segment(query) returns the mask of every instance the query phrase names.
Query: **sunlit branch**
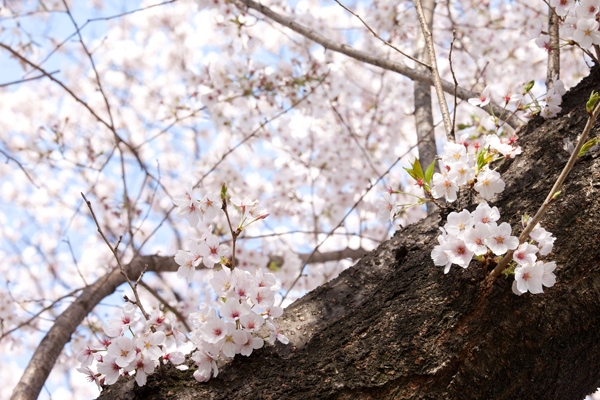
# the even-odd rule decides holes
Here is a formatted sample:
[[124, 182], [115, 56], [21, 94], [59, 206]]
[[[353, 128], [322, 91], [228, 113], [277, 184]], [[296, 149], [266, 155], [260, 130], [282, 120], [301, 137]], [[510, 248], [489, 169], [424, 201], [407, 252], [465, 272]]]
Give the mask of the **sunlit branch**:
[[[336, 42], [323, 36], [319, 33], [296, 22], [292, 18], [278, 14], [269, 8], [253, 0], [238, 0], [239, 7], [243, 9], [250, 8], [259, 12], [269, 18], [315, 42], [330, 50], [344, 54], [357, 60], [363, 62], [396, 72], [411, 79], [428, 83], [433, 84], [433, 77], [428, 73], [419, 72], [401, 63], [393, 61], [383, 58], [355, 49], [348, 45]], [[478, 97], [478, 93], [459, 87], [457, 89], [457, 96], [465, 101], [471, 98]], [[454, 84], [441, 79], [441, 87], [446, 93], [454, 94]], [[517, 128], [525, 123], [515, 116], [508, 122], [511, 127]], [[502, 107], [495, 103], [491, 102], [491, 107], [495, 114], [501, 115]]]
[[419, 64], [431, 69], [431, 66], [424, 62], [405, 53], [390, 43], [379, 36], [360, 16], [344, 5], [338, 0], [335, 0], [340, 6], [349, 12], [360, 20], [363, 24], [374, 36], [385, 44], [399, 53]]

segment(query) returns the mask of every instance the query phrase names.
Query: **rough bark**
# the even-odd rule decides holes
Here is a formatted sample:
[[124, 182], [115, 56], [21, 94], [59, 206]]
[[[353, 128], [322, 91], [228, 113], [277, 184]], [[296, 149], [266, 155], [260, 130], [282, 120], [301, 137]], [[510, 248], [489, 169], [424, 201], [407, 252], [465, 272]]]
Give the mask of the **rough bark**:
[[[432, 104], [430, 84], [425, 82], [414, 81], [414, 103], [415, 109], [414, 113], [418, 144], [419, 161], [423, 169], [428, 167], [434, 160], [437, 153], [435, 139], [432, 109]], [[420, 60], [426, 63], [430, 63], [430, 58], [427, 50], [426, 43], [422, 30], [418, 30], [416, 42], [415, 57]], [[429, 30], [432, 29], [434, 14], [434, 9], [436, 4], [435, 0], [423, 0], [422, 4], [424, 15], [428, 23]], [[428, 68], [419, 64], [415, 63], [415, 70], [420, 72], [427, 73]], [[427, 213], [431, 214], [436, 206], [431, 202], [427, 202]], [[439, 166], [436, 162], [434, 169], [435, 172], [439, 172]]]
[[[291, 344], [264, 347], [248, 357], [238, 356], [222, 368], [218, 376], [205, 384], [196, 383], [192, 377], [193, 369], [183, 372], [172, 370], [164, 376], [153, 374], [144, 388], [135, 387], [132, 379], [123, 379], [103, 392], [101, 399], [433, 399], [541, 399], [580, 400], [600, 386], [600, 227], [600, 151], [594, 150], [578, 161], [542, 224], [557, 237], [551, 258], [557, 262], [557, 283], [543, 294], [516, 296], [511, 291], [512, 279], [499, 278], [489, 287], [484, 284], [488, 271], [474, 260], [466, 270], [455, 266], [445, 276], [442, 267], [434, 267], [430, 255], [440, 226], [451, 209], [436, 212], [417, 224], [405, 228], [334, 280], [314, 290], [288, 307], [279, 322]], [[570, 155], [563, 149], [563, 140], [575, 141], [586, 121], [585, 103], [592, 89], [599, 90], [600, 69], [596, 68], [593, 73], [564, 97], [562, 113], [556, 119], [545, 121], [537, 116], [519, 133], [523, 154], [505, 163], [500, 170], [508, 186], [494, 204], [499, 207], [503, 221], [509, 221], [518, 235], [521, 215], [525, 212], [533, 215], [544, 199]], [[457, 203], [449, 205], [455, 210], [476, 208], [476, 199], [465, 192]], [[597, 126], [591, 134], [599, 135]]]

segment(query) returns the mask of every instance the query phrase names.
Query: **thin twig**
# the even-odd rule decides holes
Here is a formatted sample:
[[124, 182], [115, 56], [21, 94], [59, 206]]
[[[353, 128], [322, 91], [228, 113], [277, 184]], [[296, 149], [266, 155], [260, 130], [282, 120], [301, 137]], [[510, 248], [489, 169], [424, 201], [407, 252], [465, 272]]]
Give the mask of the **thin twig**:
[[186, 320], [186, 319], [177, 308], [170, 305], [167, 300], [166, 300], [154, 289], [144, 282], [140, 280], [140, 285], [153, 295], [154, 297], [164, 305], [164, 307], [174, 313], [184, 326], [187, 332], [191, 332], [191, 329]]
[[[353, 48], [349, 45], [336, 42], [305, 26], [298, 23], [289, 17], [278, 14], [271, 9], [253, 0], [237, 0], [236, 4], [240, 8], [245, 10], [249, 8], [253, 9], [284, 26], [323, 46], [327, 49], [344, 54], [359, 61], [380, 67], [403, 75], [413, 80], [430, 83], [434, 82], [431, 74], [418, 71], [403, 64], [367, 53]], [[478, 96], [475, 92], [460, 87], [456, 89], [458, 97], [464, 100]], [[454, 93], [454, 85], [448, 81], [442, 80], [441, 83], [443, 90], [450, 94]], [[516, 129], [525, 123], [519, 118], [515, 117], [509, 121], [509, 125]], [[499, 115], [502, 109], [498, 104], [491, 102], [492, 110]]]
[[[20, 80], [15, 81], [2, 84], [0, 84], [0, 88], [3, 87], [9, 86], [15, 84], [17, 84], [29, 81], [36, 80], [47, 76], [45, 75], [40, 75], [38, 76], [29, 78], [25, 78]], [[48, 75], [52, 75], [57, 73], [61, 71], [57, 70], [55, 71], [49, 72]]]
[[[588, 116], [588, 120], [576, 147], [573, 151], [568, 161], [551, 190], [533, 218], [530, 220], [519, 238], [519, 244], [523, 243], [527, 238], [529, 234], [535, 227], [544, 215], [567, 176], [573, 167], [585, 142], [590, 131], [593, 126], [596, 119], [600, 113], [600, 101], [596, 106], [592, 113]], [[506, 267], [512, 259], [514, 251], [512, 250], [506, 254], [490, 274], [488, 279], [495, 279]]]
[[[445, 98], [441, 80], [437, 66], [435, 51], [433, 44], [432, 35], [427, 25], [427, 22], [422, 9], [421, 0], [415, 0], [416, 11], [421, 25], [422, 32], [426, 42], [430, 58], [431, 68], [431, 73], [433, 76], [434, 85], [438, 99], [439, 106], [441, 111], [448, 142], [454, 142], [455, 138], [452, 134], [452, 125], [447, 104]], [[456, 86], [454, 90], [456, 93]]]
[[419, 142], [417, 142], [402, 155], [397, 158], [382, 175], [381, 174], [377, 180], [369, 185], [361, 196], [344, 216], [341, 220], [314, 249], [312, 252], [304, 262], [302, 267], [298, 275], [287, 290], [280, 303], [282, 305], [290, 292], [302, 276], [305, 268], [312, 260], [317, 251], [334, 232], [344, 223], [346, 219], [362, 201], [365, 196], [383, 179], [402, 158], [409, 154], [414, 148], [418, 146]]
[[[149, 317], [144, 309], [135, 286], [131, 281], [127, 275], [124, 268], [121, 263], [118, 254], [116, 250], [121, 240], [119, 237], [119, 241], [115, 247], [111, 245], [106, 237], [103, 232], [96, 217], [91, 204], [87, 199], [83, 193], [80, 193], [89, 209], [96, 225], [98, 231], [105, 242], [110, 249], [114, 256], [120, 269], [121, 273], [124, 277], [132, 290], [136, 299], [136, 304], [140, 309], [145, 319], [149, 321]], [[143, 271], [140, 275], [140, 280], [143, 273]]]
[[360, 16], [344, 5], [338, 0], [335, 0], [340, 6], [346, 10], [359, 19], [368, 30], [377, 38], [385, 44], [401, 54], [417, 63], [418, 63], [430, 69], [431, 69], [431, 66], [405, 53], [390, 43], [379, 36]]
[[452, 124], [451, 136], [456, 137], [455, 130], [456, 118], [457, 100], [457, 96], [456, 92], [458, 85], [458, 83], [453, 69], [452, 58], [451, 59], [455, 40], [456, 40], [456, 32], [457, 31], [453, 30], [453, 37], [452, 41], [450, 45], [449, 57], [449, 65], [451, 73], [453, 78], [454, 84], [454, 104]]
[[28, 173], [23, 166], [19, 161], [12, 157], [2, 150], [0, 148], [0, 153], [1, 153], [9, 160], [11, 160], [16, 163], [26, 176], [29, 180], [35, 187], [39, 189], [40, 187], [36, 184]]

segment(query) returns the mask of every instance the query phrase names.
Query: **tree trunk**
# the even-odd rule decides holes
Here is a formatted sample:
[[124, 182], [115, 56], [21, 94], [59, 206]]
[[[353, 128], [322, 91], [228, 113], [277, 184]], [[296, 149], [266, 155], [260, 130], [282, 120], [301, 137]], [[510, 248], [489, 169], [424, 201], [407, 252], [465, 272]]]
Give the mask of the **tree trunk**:
[[[557, 283], [542, 294], [517, 296], [510, 291], [513, 278], [500, 278], [486, 286], [487, 269], [474, 260], [466, 270], [455, 266], [444, 276], [442, 267], [435, 267], [429, 255], [449, 211], [475, 208], [475, 201], [466, 193], [455, 203], [404, 229], [334, 280], [311, 292], [287, 308], [279, 323], [291, 344], [264, 347], [248, 357], [239, 356], [221, 368], [219, 376], [199, 385], [192, 377], [193, 369], [182, 372], [169, 368], [163, 377], [157, 372], [151, 375], [146, 386], [138, 388], [129, 377], [104, 390], [101, 399], [436, 399], [541, 399], [580, 400], [600, 386], [600, 202], [600, 152], [596, 149], [578, 160], [558, 197], [541, 223], [557, 237], [550, 259], [557, 262]], [[545, 121], [540, 117], [535, 118], [519, 133], [523, 153], [499, 168], [507, 187], [494, 204], [500, 209], [501, 219], [514, 227], [513, 234], [519, 235], [521, 214], [535, 214], [570, 155], [563, 148], [563, 139], [575, 141], [586, 123], [585, 104], [592, 90], [599, 90], [600, 71], [596, 67], [592, 74], [564, 97], [562, 113], [556, 119]]]

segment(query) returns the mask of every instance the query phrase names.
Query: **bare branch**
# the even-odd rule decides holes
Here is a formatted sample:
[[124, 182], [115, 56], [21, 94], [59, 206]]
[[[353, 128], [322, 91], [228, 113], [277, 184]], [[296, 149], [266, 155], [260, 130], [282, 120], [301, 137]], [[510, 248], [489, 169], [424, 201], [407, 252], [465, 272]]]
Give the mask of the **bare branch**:
[[12, 161], [16, 163], [26, 176], [29, 180], [35, 187], [39, 189], [40, 187], [36, 184], [20, 162], [2, 150], [0, 148], [0, 153], [2, 153], [7, 159]]
[[[253, 0], [238, 0], [239, 7], [244, 9], [249, 8], [254, 9], [269, 18], [319, 44], [327, 49], [341, 53], [360, 61], [386, 69], [403, 75], [413, 80], [433, 84], [433, 77], [428, 73], [420, 72], [401, 63], [382, 58], [359, 50], [354, 49], [348, 45], [336, 42], [327, 38], [313, 30], [306, 27], [296, 22], [290, 17], [280, 15], [269, 8]], [[478, 93], [459, 87], [457, 90], [457, 96], [465, 101], [471, 98], [478, 97]], [[454, 84], [441, 79], [441, 85], [443, 90], [448, 93], [454, 94]], [[508, 121], [509, 125], [515, 129], [525, 123], [516, 116]], [[502, 111], [502, 107], [495, 103], [490, 103], [493, 111], [496, 115], [501, 115]]]
[[406, 57], [414, 61], [419, 64], [428, 68], [428, 70], [431, 66], [424, 62], [407, 54], [400, 50], [390, 43], [379, 36], [362, 18], [344, 5], [338, 0], [335, 0], [340, 6], [349, 12], [360, 20], [363, 24], [374, 36], [385, 44]]
[[[44, 77], [47, 75], [40, 75], [38, 76], [29, 78], [25, 78], [20, 80], [15, 81], [2, 84], [0, 84], [0, 88], [2, 87], [6, 87], [15, 84], [17, 84], [25, 82], [39, 79]], [[57, 73], [60, 71], [58, 70], [50, 72], [49, 71], [48, 75], [52, 75]]]
[[435, 87], [439, 105], [443, 120], [448, 141], [453, 142], [454, 138], [452, 135], [452, 124], [442, 85], [437, 66], [435, 51], [433, 44], [432, 35], [422, 7], [421, 0], [415, 0], [415, 5], [423, 34], [427, 47], [429, 55], [431, 67], [431, 72], [433, 76], [434, 86]]

